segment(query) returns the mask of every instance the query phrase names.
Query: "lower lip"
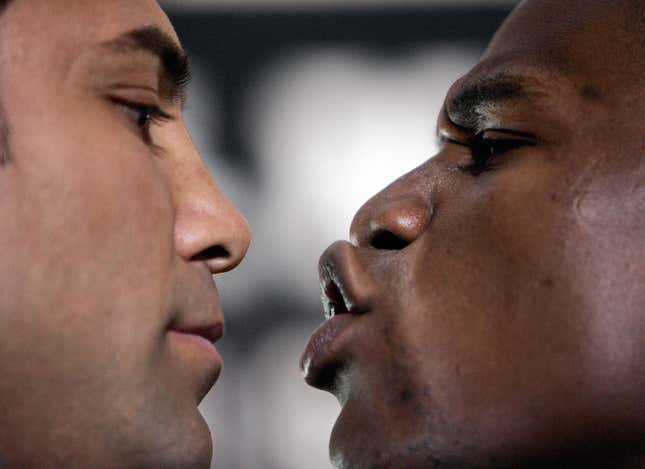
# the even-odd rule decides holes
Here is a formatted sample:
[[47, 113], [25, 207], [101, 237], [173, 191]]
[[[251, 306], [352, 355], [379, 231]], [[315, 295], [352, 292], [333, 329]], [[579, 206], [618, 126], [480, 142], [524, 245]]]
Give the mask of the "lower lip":
[[200, 335], [171, 330], [168, 331], [168, 335], [171, 340], [176, 341], [210, 356], [209, 358], [216, 363], [217, 367], [221, 369], [222, 363], [222, 359], [214, 345], [206, 338]]
[[337, 366], [341, 365], [342, 354], [341, 353], [347, 343], [351, 341], [351, 331], [356, 328], [349, 327], [360, 318], [351, 314], [342, 314], [335, 316], [324, 323], [314, 331], [306, 347], [301, 360], [301, 365], [305, 379], [311, 386], [320, 386], [324, 384], [319, 382], [319, 378], [324, 371]]

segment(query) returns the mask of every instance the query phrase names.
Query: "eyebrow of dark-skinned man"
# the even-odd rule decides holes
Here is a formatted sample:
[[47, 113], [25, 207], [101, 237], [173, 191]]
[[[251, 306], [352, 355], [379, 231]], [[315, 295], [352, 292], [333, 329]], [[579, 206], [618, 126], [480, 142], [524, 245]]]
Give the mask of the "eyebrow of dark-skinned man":
[[493, 76], [487, 76], [479, 79], [466, 81], [447, 101], [445, 107], [447, 115], [454, 124], [468, 129], [479, 130], [495, 106], [507, 101], [522, 99], [532, 100], [541, 94], [526, 87], [527, 83], [530, 79], [526, 77], [506, 74], [500, 74]]
[[130, 31], [115, 39], [105, 42], [100, 46], [119, 52], [138, 50], [146, 51], [159, 58], [160, 62], [159, 75], [161, 97], [171, 102], [181, 102], [183, 107], [186, 97], [186, 87], [190, 81], [191, 75], [189, 60], [185, 53], [170, 36], [155, 26], [151, 26]]

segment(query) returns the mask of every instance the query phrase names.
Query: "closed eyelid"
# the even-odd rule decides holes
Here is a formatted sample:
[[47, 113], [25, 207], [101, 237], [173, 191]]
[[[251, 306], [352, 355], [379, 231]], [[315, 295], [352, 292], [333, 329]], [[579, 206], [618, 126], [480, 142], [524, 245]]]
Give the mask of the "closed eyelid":
[[466, 143], [462, 142], [459, 141], [444, 134], [439, 133], [436, 138], [437, 144], [437, 145], [441, 147], [446, 146], [444, 145], [449, 144], [466, 145]]
[[439, 116], [435, 133], [435, 141], [439, 146], [448, 143], [452, 143], [466, 145], [472, 132], [454, 123], [448, 114], [446, 107], [444, 106], [441, 111]]

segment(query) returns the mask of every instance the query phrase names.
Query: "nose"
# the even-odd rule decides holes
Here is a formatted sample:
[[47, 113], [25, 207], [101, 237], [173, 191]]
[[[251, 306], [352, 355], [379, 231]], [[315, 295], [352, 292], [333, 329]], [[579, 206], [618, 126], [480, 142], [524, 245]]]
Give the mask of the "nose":
[[364, 247], [370, 247], [382, 250], [399, 250], [403, 249], [415, 241], [424, 231], [428, 225], [432, 216], [432, 206], [419, 196], [406, 194], [390, 196], [387, 189], [384, 193], [379, 194], [365, 204], [358, 212], [353, 220], [350, 232], [351, 239], [354, 245]]
[[215, 184], [186, 132], [182, 150], [175, 153], [171, 170], [175, 211], [174, 241], [176, 251], [187, 262], [204, 262], [213, 274], [225, 272], [234, 268], [242, 261], [250, 245], [251, 234], [248, 222]]

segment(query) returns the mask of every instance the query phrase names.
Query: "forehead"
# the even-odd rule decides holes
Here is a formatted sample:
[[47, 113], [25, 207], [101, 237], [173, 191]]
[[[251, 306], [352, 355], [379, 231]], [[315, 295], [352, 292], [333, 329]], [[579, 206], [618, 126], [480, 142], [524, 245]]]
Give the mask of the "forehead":
[[[598, 103], [595, 109], [614, 114], [625, 114], [627, 107], [621, 105], [643, 94], [642, 87], [643, 52], [642, 37], [630, 23], [628, 13], [632, 0], [624, 0], [591, 2], [583, 0], [526, 0], [518, 6], [500, 28], [492, 40], [481, 61], [471, 72], [457, 82], [449, 94], [448, 104], [474, 90], [487, 88], [481, 84], [490, 82], [501, 76], [513, 76], [518, 78], [514, 83], [522, 83], [522, 93], [514, 93], [517, 98], [551, 97], [550, 103], [559, 107], [573, 105], [570, 100]], [[499, 92], [503, 87], [497, 86], [494, 92]]]
[[60, 58], [62, 55], [78, 54], [87, 48], [116, 37], [126, 32], [146, 26], [157, 26], [178, 42], [176, 34], [167, 17], [155, 0], [18, 0], [13, 2], [2, 19], [2, 35], [11, 50], [11, 59], [15, 62], [23, 58], [28, 63], [28, 56], [38, 51], [46, 52]]
[[576, 81], [585, 80], [600, 89], [634, 78], [631, 74], [642, 73], [642, 55], [634, 52], [640, 48], [636, 22], [629, 19], [632, 0], [599, 1], [577, 0], [525, 0], [513, 12], [500, 28], [491, 42], [484, 56], [484, 61], [489, 62], [501, 61], [505, 58], [514, 59], [512, 63], [534, 66]]

